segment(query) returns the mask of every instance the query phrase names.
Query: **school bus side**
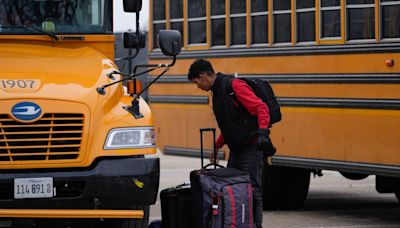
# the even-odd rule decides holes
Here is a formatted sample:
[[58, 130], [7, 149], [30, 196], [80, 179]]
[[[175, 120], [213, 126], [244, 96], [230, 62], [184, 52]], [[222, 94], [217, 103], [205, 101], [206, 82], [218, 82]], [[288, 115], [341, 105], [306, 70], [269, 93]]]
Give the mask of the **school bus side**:
[[[153, 31], [162, 28], [180, 28], [185, 38], [185, 48], [176, 67], [150, 90], [151, 107], [154, 113], [159, 145], [165, 153], [190, 155], [199, 152], [198, 129], [202, 127], [217, 127], [212, 111], [211, 94], [200, 91], [186, 79], [187, 69], [196, 58], [208, 58], [216, 70], [228, 74], [236, 74], [240, 77], [255, 77], [267, 80], [271, 83], [282, 107], [283, 119], [272, 127], [272, 140], [278, 151], [276, 156], [272, 158], [272, 165], [266, 165], [264, 200], [267, 208], [296, 208], [302, 205], [307, 195], [311, 171], [318, 173], [322, 170], [337, 170], [349, 179], [361, 179], [371, 175], [377, 175], [377, 191], [382, 192], [394, 192], [400, 197], [399, 179], [400, 157], [397, 153], [400, 143], [397, 139], [400, 131], [399, 115], [400, 103], [399, 68], [399, 33], [392, 28], [396, 20], [394, 16], [399, 8], [397, 3], [374, 1], [370, 4], [348, 4], [344, 1], [337, 1], [331, 6], [321, 5], [320, 1], [270, 1], [257, 9], [251, 5], [264, 4], [259, 1], [203, 1], [182, 1], [181, 8], [175, 4], [165, 4], [166, 17], [162, 17], [161, 9], [153, 12]], [[153, 45], [150, 57], [151, 61], [162, 59], [157, 50], [157, 46]], [[360, 18], [355, 17], [360, 11], [371, 16]], [[214, 11], [213, 4], [221, 4], [220, 12]], [[338, 15], [329, 21], [326, 12]], [[150, 35], [149, 44], [153, 43], [154, 36]], [[207, 148], [213, 148], [210, 141]], [[154, 0], [153, 5], [161, 1]], [[332, 30], [329, 26], [338, 27]], [[285, 24], [282, 17], [287, 19]]]

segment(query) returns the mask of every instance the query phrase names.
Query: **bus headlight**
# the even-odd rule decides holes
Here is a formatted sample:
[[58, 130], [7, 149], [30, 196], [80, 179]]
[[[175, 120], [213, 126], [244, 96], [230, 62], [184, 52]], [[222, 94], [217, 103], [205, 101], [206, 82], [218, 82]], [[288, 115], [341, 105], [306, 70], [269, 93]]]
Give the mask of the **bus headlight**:
[[136, 127], [132, 128], [119, 128], [113, 129], [108, 133], [104, 149], [108, 150], [113, 149], [141, 148], [155, 147], [155, 143], [154, 128], [152, 127]]

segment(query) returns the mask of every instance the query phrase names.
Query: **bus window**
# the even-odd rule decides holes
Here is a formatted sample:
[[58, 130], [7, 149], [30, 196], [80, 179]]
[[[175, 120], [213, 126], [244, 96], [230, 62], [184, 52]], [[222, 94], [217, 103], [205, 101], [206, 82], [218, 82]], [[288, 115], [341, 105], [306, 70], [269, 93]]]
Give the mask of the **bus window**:
[[231, 45], [245, 45], [246, 43], [246, 0], [233, 0], [230, 2], [231, 6], [231, 11], [230, 9], [231, 17], [231, 31], [230, 35], [231, 41]]
[[205, 45], [207, 41], [206, 36], [206, 1], [202, 0], [187, 0], [188, 14], [188, 36], [187, 41], [189, 45], [194, 45], [196, 46], [201, 45]]
[[321, 20], [320, 24], [321, 28], [321, 37], [322, 39], [326, 38], [331, 39], [340, 39], [341, 37], [341, 1], [339, 0], [321, 0], [321, 17], [320, 15]]
[[267, 44], [268, 42], [268, 1], [262, 0], [254, 0], [252, 1], [251, 2], [251, 44]]
[[25, 35], [34, 34], [38, 34], [34, 30], [26, 29], [17, 26], [29, 26], [34, 27], [59, 34], [112, 34], [112, 18], [108, 17], [112, 9], [109, 1], [95, 0], [79, 1], [75, 0], [65, 1], [42, 1], [2, 0], [0, 3], [0, 25], [10, 27], [7, 29], [2, 29], [3, 34]]
[[296, 9], [297, 31], [297, 42], [308, 42], [315, 41], [315, 28], [316, 30], [315, 23], [315, 0], [304, 0], [302, 1], [296, 1]]
[[400, 1], [381, 0], [381, 33], [382, 39], [391, 38], [400, 38]]
[[169, 23], [170, 21], [170, 27], [168, 27], [172, 30], [178, 30], [183, 36], [183, 1], [181, 0], [170, 0], [170, 18]]
[[289, 0], [277, 0], [273, 1], [273, 31], [274, 43], [290, 43], [291, 41], [291, 1]]
[[347, 32], [348, 40], [371, 39], [375, 39], [375, 7], [374, 0], [347, 0], [346, 4], [347, 12]]
[[165, 8], [165, 2], [162, 0], [153, 0], [153, 44], [153, 48], [159, 48], [157, 40], [157, 35], [160, 30], [164, 30], [166, 27]]
[[222, 46], [226, 44], [226, 36], [225, 31], [226, 33], [225, 19], [226, 15], [225, 8], [225, 0], [211, 0], [211, 45], [214, 46]]

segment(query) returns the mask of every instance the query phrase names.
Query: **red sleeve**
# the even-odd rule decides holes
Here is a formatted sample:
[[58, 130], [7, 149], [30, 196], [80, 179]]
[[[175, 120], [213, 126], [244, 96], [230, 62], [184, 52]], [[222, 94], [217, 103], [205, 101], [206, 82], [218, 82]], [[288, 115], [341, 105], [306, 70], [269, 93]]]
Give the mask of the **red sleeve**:
[[260, 98], [255, 95], [253, 91], [250, 87], [245, 81], [238, 79], [234, 79], [232, 82], [232, 88], [238, 100], [250, 114], [257, 117], [258, 118], [259, 128], [266, 129], [269, 127], [270, 120], [269, 111], [268, 107], [267, 106]]
[[222, 135], [221, 133], [215, 143], [216, 144], [216, 148], [219, 149], [223, 147], [225, 143], [224, 140], [223, 136]]

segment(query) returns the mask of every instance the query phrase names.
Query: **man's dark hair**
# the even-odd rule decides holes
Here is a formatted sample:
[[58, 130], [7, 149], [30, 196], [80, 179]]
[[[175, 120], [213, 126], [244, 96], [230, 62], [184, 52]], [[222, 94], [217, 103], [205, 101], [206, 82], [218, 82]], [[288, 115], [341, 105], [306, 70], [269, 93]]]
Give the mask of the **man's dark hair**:
[[211, 64], [208, 60], [202, 59], [198, 59], [192, 63], [189, 69], [188, 78], [190, 80], [191, 80], [198, 77], [201, 73], [214, 73], [214, 70]]

